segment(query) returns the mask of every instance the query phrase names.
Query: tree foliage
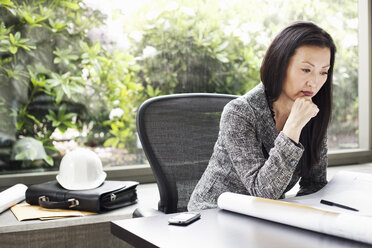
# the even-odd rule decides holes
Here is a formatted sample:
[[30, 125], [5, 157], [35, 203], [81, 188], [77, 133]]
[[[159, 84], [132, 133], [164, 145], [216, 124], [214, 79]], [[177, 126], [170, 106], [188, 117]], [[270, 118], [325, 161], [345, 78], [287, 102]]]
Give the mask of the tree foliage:
[[147, 5], [140, 9], [134, 19], [133, 29], [143, 37], [139, 42], [134, 42], [133, 50], [138, 58], [141, 66], [139, 76], [144, 86], [159, 89], [159, 94], [165, 94], [181, 92], [214, 92], [236, 94], [243, 94], [260, 82], [259, 71], [261, 61], [268, 46], [276, 34], [283, 28], [292, 22], [298, 20], [313, 21], [331, 34], [335, 41], [337, 49], [334, 77], [334, 108], [329, 135], [330, 139], [337, 140], [337, 136], [350, 133], [355, 135], [358, 131], [358, 33], [358, 6], [356, 0], [344, 0], [340, 1], [316, 0], [312, 1], [300, 0], [272, 1], [268, 0], [256, 1], [223, 1], [219, 0], [201, 1], [192, 1], [181, 0], [174, 2], [157, 1], [154, 5]]
[[[283, 27], [296, 20], [310, 20], [325, 28], [333, 37], [338, 48], [334, 77], [334, 109], [329, 138], [337, 139], [338, 134], [345, 132], [357, 133], [358, 129], [357, 113], [358, 103], [357, 89], [358, 85], [358, 48], [357, 43], [358, 19], [357, 0], [312, 0], [261, 1], [185, 0], [169, 1], [155, 0], [130, 13], [116, 15], [123, 17], [122, 38], [116, 43], [91, 37], [90, 31], [105, 24], [106, 17], [101, 11], [90, 8], [81, 0], [66, 1], [62, 0], [0, 0], [0, 132], [14, 134], [16, 138], [33, 137], [41, 141], [49, 155], [56, 153], [51, 135], [57, 130], [63, 133], [70, 128], [81, 130], [88, 129], [88, 136], [78, 138], [89, 145], [100, 145], [130, 148], [134, 145], [136, 128], [135, 123], [136, 110], [143, 100], [159, 95], [186, 92], [214, 92], [242, 95], [260, 82], [259, 71], [261, 61], [270, 42]], [[118, 49], [123, 41], [128, 41], [129, 45], [126, 50]]]
[[[0, 24], [0, 71], [1, 105], [2, 117], [0, 129], [3, 133], [13, 133], [17, 139], [24, 137], [34, 137], [41, 141], [50, 156], [58, 152], [54, 147], [52, 133], [58, 129], [62, 134], [69, 128], [80, 129], [89, 126], [88, 135], [79, 139], [87, 144], [106, 144], [122, 147], [126, 144], [134, 143], [135, 129], [135, 115], [133, 108], [138, 105], [141, 100], [142, 85], [135, 81], [134, 72], [137, 70], [132, 55], [119, 50], [110, 50], [99, 42], [89, 38], [89, 30], [102, 25], [105, 17], [100, 11], [89, 8], [80, 0], [67, 1], [57, 0], [49, 1], [45, 0], [13, 1], [1, 1], [0, 11], [1, 15]], [[110, 120], [109, 115], [112, 108], [122, 108], [124, 112], [122, 116]], [[49, 156], [46, 162], [54, 161]]]

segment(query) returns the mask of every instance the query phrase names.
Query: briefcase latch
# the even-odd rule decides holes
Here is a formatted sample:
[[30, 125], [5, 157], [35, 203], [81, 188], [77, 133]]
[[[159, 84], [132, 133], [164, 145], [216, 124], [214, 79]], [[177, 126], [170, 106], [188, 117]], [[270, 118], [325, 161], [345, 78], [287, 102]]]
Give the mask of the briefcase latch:
[[73, 199], [68, 199], [68, 201], [70, 204], [69, 208], [71, 208], [75, 207], [79, 205], [79, 201], [75, 199], [71, 198]]
[[110, 200], [113, 201], [117, 200], [116, 199], [116, 196], [113, 192], [110, 196]]
[[49, 199], [47, 196], [40, 196], [39, 199], [39, 201], [45, 202], [50, 200]]

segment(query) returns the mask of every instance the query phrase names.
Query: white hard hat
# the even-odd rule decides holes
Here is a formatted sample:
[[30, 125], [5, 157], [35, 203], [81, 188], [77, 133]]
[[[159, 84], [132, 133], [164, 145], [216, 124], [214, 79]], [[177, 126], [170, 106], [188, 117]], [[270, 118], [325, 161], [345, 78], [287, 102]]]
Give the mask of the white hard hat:
[[102, 164], [100, 159], [96, 153], [87, 149], [79, 148], [67, 153], [62, 159], [60, 166], [59, 173], [56, 177], [57, 180], [62, 187], [69, 190], [84, 190], [96, 188], [102, 184], [106, 178], [106, 174], [103, 170]]

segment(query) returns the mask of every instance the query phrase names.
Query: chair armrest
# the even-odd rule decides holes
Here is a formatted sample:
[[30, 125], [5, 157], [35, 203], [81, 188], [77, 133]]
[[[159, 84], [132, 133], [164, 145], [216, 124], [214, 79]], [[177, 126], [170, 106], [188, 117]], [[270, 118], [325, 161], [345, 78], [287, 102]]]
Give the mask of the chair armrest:
[[153, 208], [136, 208], [132, 215], [133, 218], [143, 217], [147, 217], [159, 215], [164, 215], [165, 213], [160, 211]]

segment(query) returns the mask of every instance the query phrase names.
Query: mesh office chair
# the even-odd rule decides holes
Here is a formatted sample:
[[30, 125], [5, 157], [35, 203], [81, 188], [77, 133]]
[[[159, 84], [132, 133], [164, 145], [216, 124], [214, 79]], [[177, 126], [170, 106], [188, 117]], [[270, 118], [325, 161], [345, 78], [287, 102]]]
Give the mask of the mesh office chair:
[[[214, 145], [218, 137], [220, 116], [223, 109], [226, 104], [238, 96], [220, 94], [202, 93], [187, 93], [162, 96], [152, 98], [144, 102], [140, 107], [137, 114], [137, 129], [142, 146], [154, 174], [158, 187], [160, 196], [160, 200], [158, 204], [158, 210], [164, 213], [171, 213], [187, 211], [187, 204], [193, 190], [207, 166], [212, 153]], [[145, 216], [137, 208], [133, 215], [134, 217]]]

